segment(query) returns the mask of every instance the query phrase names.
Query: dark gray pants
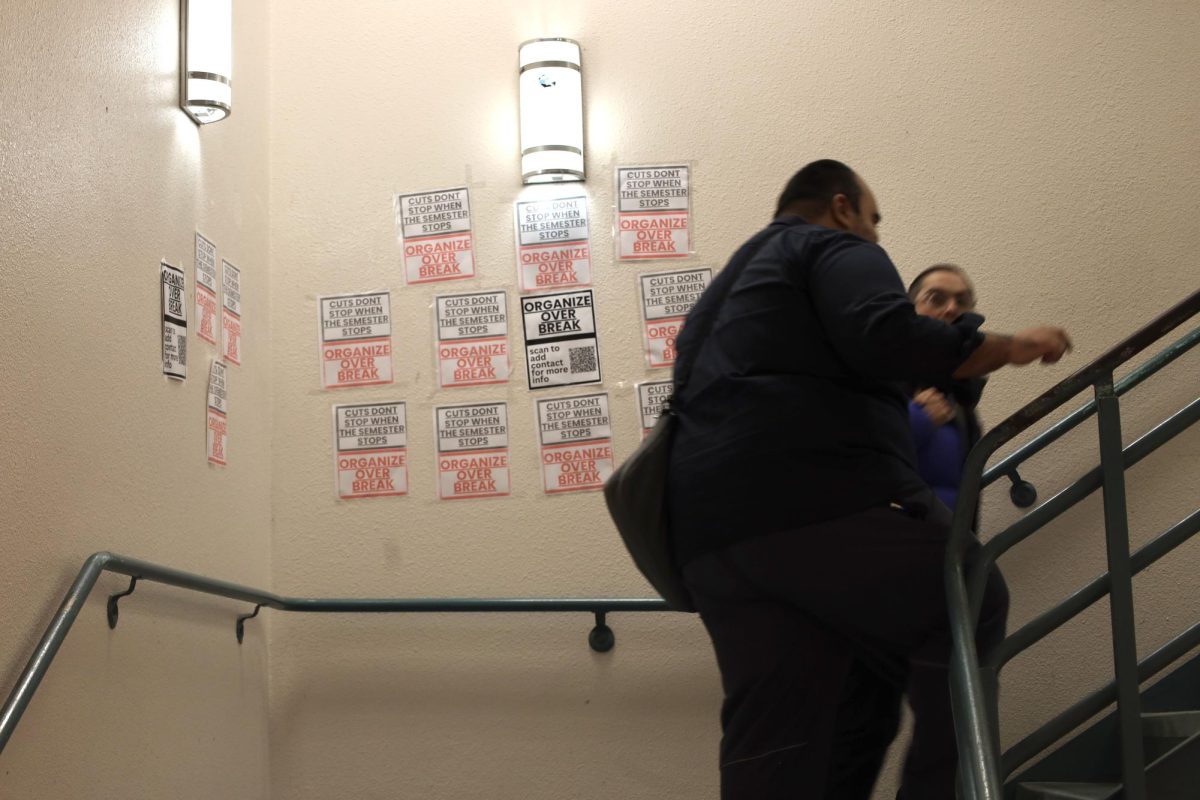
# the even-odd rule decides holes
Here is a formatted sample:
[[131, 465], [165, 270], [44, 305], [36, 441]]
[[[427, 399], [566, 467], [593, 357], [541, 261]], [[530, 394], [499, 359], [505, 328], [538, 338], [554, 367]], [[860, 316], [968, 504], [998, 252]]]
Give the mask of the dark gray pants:
[[[683, 573], [714, 646], [725, 692], [720, 760], [722, 800], [868, 799], [887, 749], [898, 731], [901, 699], [906, 694], [914, 715], [914, 732], [898, 797], [904, 800], [954, 800], [956, 756], [948, 683], [950, 640], [943, 574], [949, 515], [936, 499], [925, 517], [885, 507], [798, 529], [756, 537], [688, 563]], [[989, 577], [976, 641], [983, 652], [1003, 639], [1008, 605], [1007, 589], [997, 569]]]

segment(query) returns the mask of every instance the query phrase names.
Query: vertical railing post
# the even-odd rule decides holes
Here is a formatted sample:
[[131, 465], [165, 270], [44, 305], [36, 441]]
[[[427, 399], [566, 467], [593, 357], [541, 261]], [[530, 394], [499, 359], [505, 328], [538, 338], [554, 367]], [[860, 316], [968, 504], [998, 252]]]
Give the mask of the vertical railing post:
[[1139, 689], [1132, 579], [1119, 403], [1114, 390], [1112, 373], [1110, 372], [1095, 384], [1107, 556], [1110, 579], [1110, 610], [1115, 677], [1117, 684], [1118, 714], [1125, 800], [1146, 800], [1147, 796]]
[[[962, 542], [967, 512], [963, 512], [961, 525], [953, 528], [947, 549], [945, 577], [952, 641], [949, 681], [959, 761], [959, 780], [960, 796], [965, 800], [1001, 800], [1002, 784], [999, 779], [998, 741], [994, 737], [995, 726], [989, 714], [995, 715], [992, 700], [978, 665], [974, 632], [962, 562]], [[978, 493], [978, 480], [973, 487], [965, 480], [968, 492]]]

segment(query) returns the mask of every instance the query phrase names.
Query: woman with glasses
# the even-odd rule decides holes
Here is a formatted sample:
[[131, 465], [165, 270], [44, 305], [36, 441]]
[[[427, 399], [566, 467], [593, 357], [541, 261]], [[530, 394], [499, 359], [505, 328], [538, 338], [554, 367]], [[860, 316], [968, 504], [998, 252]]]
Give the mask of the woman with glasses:
[[[943, 502], [951, 509], [955, 507], [966, 454], [980, 437], [981, 429], [975, 410], [986, 379], [973, 378], [964, 380], [952, 380], [940, 386], [916, 386], [909, 408], [910, 422], [916, 446], [920, 474]], [[975, 312], [974, 288], [964, 270], [954, 264], [940, 263], [923, 270], [910, 285], [908, 294], [919, 314], [952, 323], [964, 314]]]

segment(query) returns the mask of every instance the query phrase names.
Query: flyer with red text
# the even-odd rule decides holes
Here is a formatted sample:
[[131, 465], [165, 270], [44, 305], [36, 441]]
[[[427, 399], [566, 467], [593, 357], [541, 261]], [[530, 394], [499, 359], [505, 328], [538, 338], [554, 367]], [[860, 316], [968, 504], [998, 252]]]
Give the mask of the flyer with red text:
[[507, 402], [435, 407], [435, 424], [437, 439], [438, 478], [439, 498], [445, 500], [469, 499], [507, 496], [511, 493]]
[[470, 206], [467, 187], [399, 195], [395, 202], [395, 211], [402, 241], [405, 278], [408, 284], [414, 284], [471, 278], [475, 276], [474, 249]]
[[614, 461], [608, 395], [604, 393], [537, 400], [537, 411], [541, 451], [541, 458], [544, 492], [550, 494], [602, 489], [605, 481], [614, 471]]
[[587, 198], [579, 196], [541, 201], [517, 202], [515, 206], [517, 238], [518, 284], [521, 292], [535, 292], [589, 285], [592, 281]]
[[637, 398], [643, 439], [648, 434], [657, 422], [662, 412], [663, 405], [671, 396], [673, 392], [673, 381], [666, 380], [662, 381], [649, 381], [636, 384]]
[[439, 385], [443, 388], [472, 386], [507, 383], [510, 372], [506, 292], [499, 290], [437, 297], [435, 301], [435, 316]]
[[338, 498], [349, 499], [406, 495], [408, 491], [406, 405], [403, 401], [334, 406], [335, 471]]
[[712, 270], [707, 267], [680, 271], [644, 274], [639, 276], [641, 303], [644, 327], [647, 361], [651, 368], [670, 367], [676, 362], [676, 339], [688, 314], [712, 279]]
[[218, 282], [215, 245], [197, 231], [195, 237], [195, 286], [196, 332], [199, 337], [210, 344], [217, 345], [216, 330], [218, 315], [218, 306], [217, 302]]
[[393, 382], [393, 369], [390, 306], [390, 293], [385, 292], [319, 297], [320, 317], [320, 339], [322, 384], [325, 389], [388, 384]]
[[206, 441], [207, 449], [207, 460], [211, 463], [223, 466], [227, 464], [227, 417], [228, 405], [227, 382], [227, 369], [225, 363], [215, 359], [211, 364], [207, 397]]
[[242, 313], [240, 275], [240, 270], [222, 258], [222, 354], [225, 360], [235, 365], [241, 365]]
[[690, 167], [678, 166], [617, 167], [617, 242], [618, 260], [676, 259], [688, 257], [692, 249], [690, 201]]

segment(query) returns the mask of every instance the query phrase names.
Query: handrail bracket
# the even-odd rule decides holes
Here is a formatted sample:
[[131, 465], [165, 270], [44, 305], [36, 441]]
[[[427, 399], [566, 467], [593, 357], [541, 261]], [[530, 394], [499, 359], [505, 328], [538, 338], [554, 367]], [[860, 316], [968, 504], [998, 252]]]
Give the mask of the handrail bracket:
[[1036, 503], [1038, 495], [1036, 488], [1032, 483], [1022, 478], [1017, 468], [1015, 467], [1004, 474], [1012, 481], [1009, 491], [1011, 502], [1018, 508], [1030, 508]]
[[131, 595], [135, 590], [139, 577], [133, 576], [127, 589], [123, 592], [113, 594], [108, 597], [106, 609], [108, 626], [111, 630], [117, 626], [119, 615], [119, 611], [118, 602], [120, 598]]
[[612, 650], [615, 644], [615, 635], [611, 628], [606, 624], [606, 611], [594, 611], [595, 624], [588, 636], [588, 643], [592, 650], [599, 653], [603, 653]]
[[244, 630], [246, 620], [255, 618], [264, 604], [255, 604], [254, 610], [251, 613], [239, 615], [237, 618], [235, 627], [236, 637], [238, 644], [242, 644], [244, 637]]

